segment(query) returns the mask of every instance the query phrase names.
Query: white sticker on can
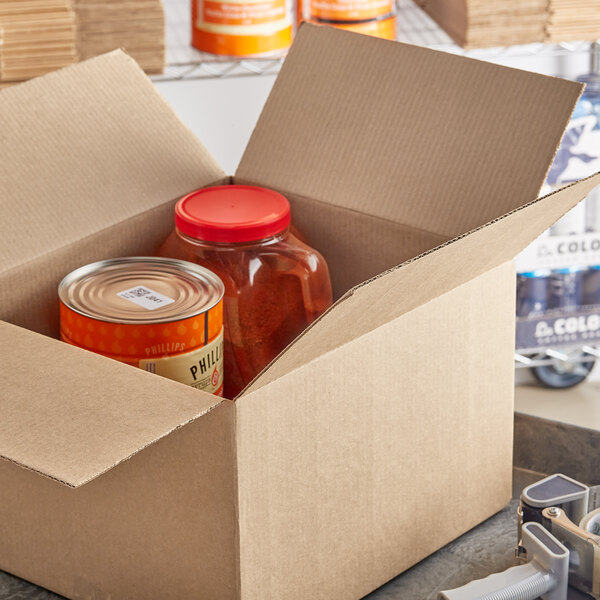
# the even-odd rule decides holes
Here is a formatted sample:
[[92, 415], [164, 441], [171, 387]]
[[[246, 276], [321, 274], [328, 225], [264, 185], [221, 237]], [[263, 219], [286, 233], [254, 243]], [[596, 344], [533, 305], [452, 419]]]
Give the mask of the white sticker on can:
[[154, 310], [163, 306], [173, 303], [175, 300], [152, 290], [144, 286], [137, 286], [117, 293], [118, 296], [136, 304], [148, 310]]

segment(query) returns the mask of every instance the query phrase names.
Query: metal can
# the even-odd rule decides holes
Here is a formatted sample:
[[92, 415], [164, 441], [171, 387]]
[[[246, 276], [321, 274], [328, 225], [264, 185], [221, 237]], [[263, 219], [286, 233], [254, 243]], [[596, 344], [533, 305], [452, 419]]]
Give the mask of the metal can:
[[582, 304], [586, 306], [596, 306], [600, 305], [600, 265], [590, 266], [584, 273], [583, 277]]
[[560, 310], [566, 312], [571, 312], [577, 309], [581, 305], [582, 299], [583, 267], [574, 266], [574, 267], [563, 268], [552, 272], [549, 279], [548, 309], [553, 310]]
[[385, 39], [396, 40], [396, 16], [393, 14], [387, 14], [380, 18], [376, 18], [362, 21], [351, 22], [343, 21], [337, 21], [313, 18], [310, 22], [321, 24], [330, 25], [337, 28], [364, 34]]
[[534, 270], [536, 271], [520, 273], [517, 276], [517, 292], [516, 315], [520, 317], [526, 317], [535, 314], [542, 314], [547, 308], [548, 285], [550, 270]]
[[351, 22], [365, 22], [377, 19], [387, 18], [394, 12], [395, 6], [394, 0], [354, 0], [350, 2], [347, 0], [307, 0], [308, 15], [304, 15], [310, 19], [316, 19], [322, 22], [344, 22], [349, 24]]
[[293, 35], [294, 15], [291, 0], [192, 0], [192, 45], [200, 51], [223, 55], [246, 57], [265, 55], [281, 52], [291, 45]]
[[58, 288], [60, 304], [60, 334], [63, 341], [217, 395], [223, 395], [223, 305], [224, 285], [216, 275], [207, 269], [186, 261], [151, 257], [131, 257], [101, 261], [78, 268], [63, 279]]

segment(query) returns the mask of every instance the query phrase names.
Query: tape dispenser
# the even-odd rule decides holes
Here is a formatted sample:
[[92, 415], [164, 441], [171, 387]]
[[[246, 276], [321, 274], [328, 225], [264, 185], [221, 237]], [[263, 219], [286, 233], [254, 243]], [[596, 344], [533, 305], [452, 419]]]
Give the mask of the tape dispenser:
[[567, 600], [569, 585], [592, 598], [600, 600], [600, 507], [600, 486], [592, 488], [562, 474], [554, 474], [524, 488], [518, 509], [518, 543], [516, 554], [522, 564], [480, 580], [473, 581], [459, 588], [438, 593], [438, 600], [473, 600], [477, 599], [494, 600]]

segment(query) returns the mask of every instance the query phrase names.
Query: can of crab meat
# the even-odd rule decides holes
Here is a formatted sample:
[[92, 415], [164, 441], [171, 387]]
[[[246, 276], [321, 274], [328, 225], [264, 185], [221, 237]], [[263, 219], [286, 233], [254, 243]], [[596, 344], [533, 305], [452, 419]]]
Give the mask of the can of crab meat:
[[128, 257], [97, 262], [78, 268], [63, 279], [58, 288], [60, 304], [60, 333], [62, 341], [217, 395], [223, 394], [223, 283], [214, 273], [202, 267], [185, 261], [151, 257]]

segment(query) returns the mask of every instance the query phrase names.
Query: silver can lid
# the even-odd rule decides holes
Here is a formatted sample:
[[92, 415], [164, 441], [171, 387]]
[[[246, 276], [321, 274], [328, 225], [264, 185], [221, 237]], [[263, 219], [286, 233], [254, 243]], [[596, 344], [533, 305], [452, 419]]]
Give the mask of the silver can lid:
[[224, 295], [224, 286], [219, 277], [209, 270], [193, 263], [168, 258], [146, 257], [127, 257], [96, 262], [79, 268], [67, 275], [59, 285], [58, 292], [61, 302], [75, 312], [101, 321], [130, 324], [147, 324], [171, 322], [188, 318], [204, 313], [217, 305]]

